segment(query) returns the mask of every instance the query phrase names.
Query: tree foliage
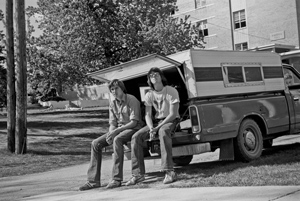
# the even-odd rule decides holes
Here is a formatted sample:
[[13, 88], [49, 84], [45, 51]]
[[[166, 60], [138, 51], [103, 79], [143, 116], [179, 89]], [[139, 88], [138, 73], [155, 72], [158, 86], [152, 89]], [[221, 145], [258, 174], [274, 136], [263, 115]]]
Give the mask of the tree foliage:
[[[7, 77], [6, 79], [7, 72], [5, 68], [4, 67], [5, 55], [4, 48], [5, 50], [4, 41], [4, 34], [2, 30], [0, 30], [0, 107], [6, 106], [7, 100]], [[0, 10], [0, 21], [2, 21], [4, 17], [2, 10]]]
[[28, 16], [39, 18], [39, 27], [44, 33], [38, 37], [33, 37], [29, 31], [28, 38], [28, 45], [29, 79], [35, 89], [40, 85], [49, 87], [54, 87], [61, 91], [60, 86], [67, 86], [71, 87], [77, 84], [88, 84], [94, 81], [89, 79], [85, 74], [98, 70], [135, 59], [148, 54], [157, 53], [165, 55], [188, 49], [192, 47], [204, 47], [201, 39], [193, 37], [197, 31], [188, 21], [188, 19], [180, 19], [173, 18], [169, 15], [176, 9], [175, 4], [176, 0], [84, 0], [39, 0], [37, 3], [38, 7], [30, 7], [27, 11]]

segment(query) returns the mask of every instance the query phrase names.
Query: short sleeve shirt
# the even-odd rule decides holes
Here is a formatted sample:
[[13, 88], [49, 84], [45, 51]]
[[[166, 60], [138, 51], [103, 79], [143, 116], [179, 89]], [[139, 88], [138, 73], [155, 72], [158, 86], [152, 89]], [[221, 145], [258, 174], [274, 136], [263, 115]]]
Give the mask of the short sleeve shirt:
[[[170, 105], [181, 102], [180, 101], [179, 96], [177, 90], [173, 87], [169, 86], [165, 86], [162, 90], [158, 92], [153, 90], [149, 91], [145, 96], [145, 106], [153, 106], [156, 112], [155, 117], [155, 119], [163, 119], [167, 117], [169, 115], [170, 111]], [[177, 112], [176, 116], [179, 117], [179, 113]]]
[[109, 123], [112, 124], [119, 126], [117, 127], [124, 125], [128, 123], [132, 120], [136, 120], [138, 122], [136, 127], [134, 129], [138, 129], [142, 127], [140, 104], [140, 103], [137, 98], [132, 95], [126, 93], [122, 101], [117, 101], [119, 100], [115, 99], [110, 102], [109, 109]]

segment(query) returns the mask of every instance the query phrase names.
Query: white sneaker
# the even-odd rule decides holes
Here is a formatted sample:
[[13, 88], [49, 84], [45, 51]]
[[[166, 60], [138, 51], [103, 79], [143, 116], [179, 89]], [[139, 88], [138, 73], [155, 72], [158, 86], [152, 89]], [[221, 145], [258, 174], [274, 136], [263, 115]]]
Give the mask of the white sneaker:
[[168, 184], [173, 182], [177, 180], [177, 175], [174, 170], [170, 170], [172, 171], [167, 171], [165, 175], [165, 177], [163, 183], [164, 184]]

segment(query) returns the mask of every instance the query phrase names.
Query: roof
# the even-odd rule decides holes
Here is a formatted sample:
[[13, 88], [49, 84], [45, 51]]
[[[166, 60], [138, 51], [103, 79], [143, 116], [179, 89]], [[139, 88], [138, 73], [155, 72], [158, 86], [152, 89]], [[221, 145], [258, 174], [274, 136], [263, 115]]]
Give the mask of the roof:
[[280, 54], [282, 60], [283, 59], [287, 59], [296, 57], [300, 57], [300, 50], [293, 50], [295, 51], [285, 52]]
[[104, 69], [92, 73], [86, 74], [90, 77], [101, 81], [108, 82], [111, 80], [115, 79], [119, 79], [123, 81], [142, 76], [146, 75], [149, 70], [153, 67], [157, 67], [161, 69], [166, 69], [180, 66], [182, 63], [169, 57], [162, 56], [157, 54], [152, 54], [147, 56], [134, 60], [114, 66]]

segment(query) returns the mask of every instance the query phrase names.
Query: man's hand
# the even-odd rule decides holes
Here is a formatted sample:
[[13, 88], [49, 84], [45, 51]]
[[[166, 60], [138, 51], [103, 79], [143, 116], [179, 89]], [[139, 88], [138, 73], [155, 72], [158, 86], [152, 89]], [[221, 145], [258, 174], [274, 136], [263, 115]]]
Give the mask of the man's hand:
[[112, 131], [107, 134], [106, 140], [109, 145], [113, 144], [113, 140], [115, 136], [119, 134], [119, 130], [117, 129], [116, 129]]
[[149, 140], [152, 141], [155, 137], [155, 136], [157, 133], [158, 129], [156, 128], [150, 128], [149, 135], [150, 133], [150, 137]]

